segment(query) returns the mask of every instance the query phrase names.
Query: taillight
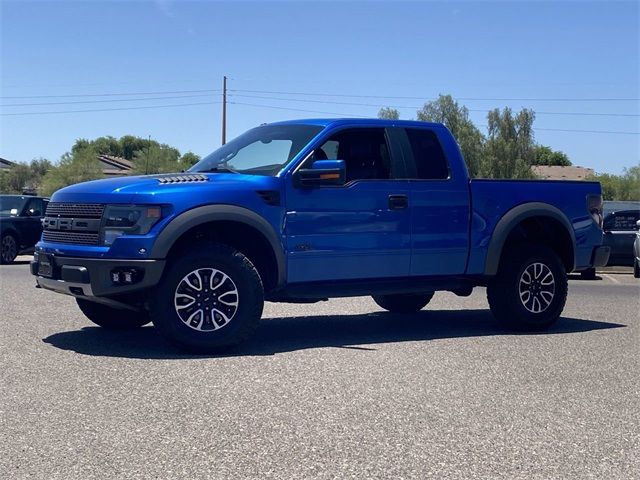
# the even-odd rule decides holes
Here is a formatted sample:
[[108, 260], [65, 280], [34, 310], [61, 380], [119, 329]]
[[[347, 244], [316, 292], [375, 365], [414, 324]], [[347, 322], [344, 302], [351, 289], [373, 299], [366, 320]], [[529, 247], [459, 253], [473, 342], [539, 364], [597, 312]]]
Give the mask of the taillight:
[[587, 195], [587, 208], [592, 217], [599, 227], [602, 229], [603, 225], [603, 209], [602, 211], [603, 204], [602, 195]]

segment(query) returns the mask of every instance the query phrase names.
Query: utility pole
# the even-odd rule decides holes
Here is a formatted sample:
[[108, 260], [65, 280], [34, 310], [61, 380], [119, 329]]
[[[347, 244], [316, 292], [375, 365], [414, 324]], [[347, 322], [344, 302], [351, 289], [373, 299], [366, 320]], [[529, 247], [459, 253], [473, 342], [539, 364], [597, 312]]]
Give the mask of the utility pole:
[[226, 144], [226, 115], [227, 93], [227, 76], [223, 76], [223, 86], [222, 117], [222, 145]]

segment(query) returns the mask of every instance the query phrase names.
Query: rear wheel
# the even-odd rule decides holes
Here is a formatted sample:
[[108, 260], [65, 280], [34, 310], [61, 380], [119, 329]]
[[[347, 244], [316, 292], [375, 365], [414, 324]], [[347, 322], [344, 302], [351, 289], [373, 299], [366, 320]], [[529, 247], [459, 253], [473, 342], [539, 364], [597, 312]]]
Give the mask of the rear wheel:
[[18, 246], [16, 238], [11, 234], [8, 233], [3, 235], [0, 241], [0, 263], [4, 264], [8, 264], [13, 262], [17, 256], [18, 252]]
[[398, 313], [414, 313], [419, 311], [429, 303], [434, 295], [433, 293], [426, 293], [424, 294], [402, 294], [386, 295], [372, 296], [373, 300], [382, 308], [391, 312]]
[[223, 244], [206, 244], [176, 258], [168, 267], [159, 285], [155, 288], [150, 305], [150, 312], [153, 323], [166, 338], [181, 347], [201, 353], [217, 352], [238, 344], [247, 339], [256, 329], [262, 313], [264, 298], [263, 286], [259, 274], [251, 262], [240, 252]]
[[86, 317], [94, 323], [104, 328], [121, 330], [138, 328], [150, 322], [147, 312], [113, 308], [113, 307], [79, 298], [75, 298], [80, 309]]
[[534, 331], [546, 329], [558, 319], [565, 305], [568, 287], [565, 268], [557, 254], [547, 246], [536, 244], [524, 244], [507, 251], [500, 264], [498, 275], [488, 284], [487, 292], [490, 308], [496, 319], [513, 329], [524, 331]]

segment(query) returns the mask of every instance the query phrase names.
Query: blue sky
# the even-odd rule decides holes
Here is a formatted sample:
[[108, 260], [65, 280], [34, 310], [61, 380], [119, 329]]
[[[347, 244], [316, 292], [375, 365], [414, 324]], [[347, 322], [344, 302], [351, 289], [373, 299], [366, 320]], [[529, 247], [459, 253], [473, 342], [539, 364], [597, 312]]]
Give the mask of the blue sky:
[[[639, 2], [335, 2], [190, 2], [168, 1], [144, 2], [21, 2], [1, 1], [1, 77], [0, 157], [24, 162], [41, 155], [56, 161], [79, 138], [131, 134], [147, 137], [203, 155], [220, 145], [221, 105], [220, 90], [223, 75], [229, 75], [228, 137], [232, 137], [257, 124], [285, 119], [330, 116], [376, 116], [380, 105], [401, 106], [402, 118], [414, 118], [416, 108], [441, 93], [450, 93], [466, 105], [477, 125], [485, 125], [486, 110], [493, 107], [532, 108], [536, 111], [536, 141], [567, 152], [574, 164], [592, 167], [598, 171], [618, 173], [625, 167], [639, 164], [640, 154]], [[41, 113], [71, 110], [109, 110], [55, 114]], [[557, 130], [581, 130], [636, 133], [588, 133]], [[569, 115], [565, 113], [626, 115]], [[163, 107], [186, 103], [199, 105]], [[29, 115], [6, 115], [12, 113], [36, 113]]]

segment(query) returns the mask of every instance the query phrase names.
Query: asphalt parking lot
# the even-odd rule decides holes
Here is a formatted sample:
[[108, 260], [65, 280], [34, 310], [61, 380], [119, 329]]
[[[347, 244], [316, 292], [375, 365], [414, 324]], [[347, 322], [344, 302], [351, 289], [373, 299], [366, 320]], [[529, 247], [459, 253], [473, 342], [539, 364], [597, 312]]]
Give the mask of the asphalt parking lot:
[[259, 332], [248, 344], [223, 357], [186, 356], [164, 342], [151, 326], [132, 333], [113, 333], [88, 324], [71, 298], [36, 289], [23, 256], [22, 263], [0, 267], [0, 371], [0, 479], [182, 478], [388, 478], [623, 479], [640, 478], [640, 281], [625, 273], [606, 273], [594, 282], [572, 279], [564, 316], [549, 333], [517, 336], [498, 328], [489, 314], [483, 288], [466, 299], [440, 292], [421, 314], [410, 318], [384, 313], [368, 298], [341, 299], [312, 305], [267, 304]]

